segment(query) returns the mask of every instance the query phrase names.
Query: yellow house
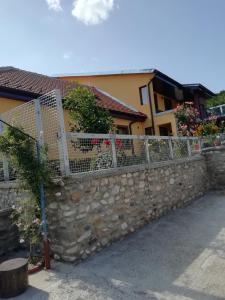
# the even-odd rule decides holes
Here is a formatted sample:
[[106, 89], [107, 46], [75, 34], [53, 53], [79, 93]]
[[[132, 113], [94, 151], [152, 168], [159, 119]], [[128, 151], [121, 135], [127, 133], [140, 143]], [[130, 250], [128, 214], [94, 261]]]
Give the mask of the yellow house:
[[[63, 98], [68, 91], [76, 86], [75, 82], [71, 82], [64, 80], [60, 80], [56, 78], [43, 75], [11, 67], [0, 67], [0, 114], [26, 102], [36, 98], [54, 89], [60, 89]], [[117, 133], [126, 134], [135, 134], [139, 135], [143, 134], [146, 115], [131, 105], [103, 91], [99, 88], [91, 87], [94, 94], [99, 105], [108, 110], [113, 118]], [[70, 121], [68, 112], [64, 111], [65, 126], [67, 131], [69, 131], [69, 125]]]
[[147, 117], [143, 124], [143, 133], [150, 135], [177, 135], [176, 121], [174, 115], [174, 110], [178, 104], [187, 101], [192, 101], [199, 110], [201, 118], [206, 117], [206, 100], [214, 95], [212, 92], [200, 84], [195, 84], [183, 85], [170, 77], [155, 69], [145, 69], [141, 70], [135, 70], [115, 72], [81, 74], [67, 75], [62, 75], [58, 77], [64, 80], [73, 80], [85, 85], [95, 86], [116, 97], [135, 108], [146, 115]]

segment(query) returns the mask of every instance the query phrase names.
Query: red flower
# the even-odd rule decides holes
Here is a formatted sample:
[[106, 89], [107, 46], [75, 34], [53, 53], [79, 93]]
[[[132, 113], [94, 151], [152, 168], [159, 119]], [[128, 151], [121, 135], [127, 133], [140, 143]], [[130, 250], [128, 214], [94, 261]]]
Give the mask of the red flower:
[[92, 140], [91, 138], [91, 143], [92, 145], [96, 145], [98, 143], [98, 139], [94, 138]]
[[116, 139], [115, 143], [117, 146], [122, 147], [123, 144], [121, 139]]
[[104, 140], [104, 144], [106, 145], [110, 145], [112, 143], [108, 140]]

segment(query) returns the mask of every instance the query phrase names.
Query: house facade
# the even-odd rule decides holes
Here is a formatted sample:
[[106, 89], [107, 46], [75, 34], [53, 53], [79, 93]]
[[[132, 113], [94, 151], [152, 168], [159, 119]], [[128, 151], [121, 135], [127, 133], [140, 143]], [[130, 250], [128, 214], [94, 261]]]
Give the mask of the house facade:
[[[62, 80], [52, 77], [23, 70], [12, 67], [0, 67], [0, 114], [27, 102], [51, 91], [54, 89], [59, 89], [63, 99], [69, 91], [71, 89], [76, 87], [75, 83], [70, 81]], [[143, 134], [144, 128], [144, 123], [147, 117], [146, 115], [130, 105], [114, 97], [98, 88], [90, 87], [95, 96], [98, 105], [108, 110], [113, 118], [115, 126], [115, 132], [120, 133], [135, 134], [139, 135]], [[64, 111], [64, 117], [66, 130], [70, 131], [70, 119], [68, 111]]]
[[57, 77], [64, 80], [72, 80], [86, 85], [95, 86], [120, 99], [146, 115], [147, 117], [143, 124], [143, 133], [150, 135], [177, 135], [177, 130], [174, 109], [180, 104], [186, 101], [192, 101], [200, 113], [200, 116], [203, 120], [206, 116], [206, 101], [215, 94], [201, 84], [182, 84], [163, 73], [155, 69], [145, 69], [143, 70], [99, 73], [89, 74], [84, 74], [64, 75]]

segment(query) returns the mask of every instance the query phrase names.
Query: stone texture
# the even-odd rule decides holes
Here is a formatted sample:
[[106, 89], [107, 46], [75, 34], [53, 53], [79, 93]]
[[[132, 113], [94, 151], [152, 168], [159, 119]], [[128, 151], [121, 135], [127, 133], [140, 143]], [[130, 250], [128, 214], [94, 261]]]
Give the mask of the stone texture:
[[[169, 211], [184, 206], [205, 193], [208, 189], [208, 175], [204, 157], [197, 157], [187, 160], [180, 160], [161, 163], [150, 166], [140, 166], [123, 168], [106, 172], [92, 174], [84, 176], [80, 175], [72, 176], [64, 180], [64, 184], [57, 187], [57, 192], [62, 192], [63, 198], [56, 197], [56, 191], [53, 190], [48, 199], [48, 215], [51, 243], [53, 252], [57, 258], [67, 261], [79, 261], [109, 245], [114, 241], [122, 238], [126, 235], [136, 230], [152, 220], [164, 215]], [[69, 208], [66, 212], [61, 207]]]
[[29, 192], [27, 191], [22, 190], [18, 182], [1, 182], [0, 185], [0, 210], [3, 209], [7, 209], [8, 207], [12, 207], [12, 205], [19, 205], [20, 202], [25, 199], [29, 198], [30, 196]]
[[4, 209], [4, 210], [0, 210], [0, 256], [13, 250], [18, 246], [18, 234], [17, 227], [14, 225], [13, 225], [10, 217], [12, 209]]
[[204, 153], [210, 182], [211, 184], [211, 188], [218, 190], [224, 189], [225, 187], [225, 147], [223, 146], [217, 148], [209, 150]]
[[[225, 148], [218, 149], [208, 152], [201, 156], [152, 164], [147, 166], [134, 166], [115, 169], [83, 175], [79, 174], [62, 179], [55, 188], [47, 192], [47, 210], [52, 251], [56, 258], [70, 262], [79, 261], [109, 245], [114, 241], [122, 238], [155, 219], [164, 215], [170, 211], [188, 204], [193, 200], [199, 197], [210, 188], [223, 189], [225, 185]], [[9, 204], [17, 204], [23, 199], [28, 197], [28, 193], [20, 190], [17, 183], [0, 183], [0, 209]], [[2, 223], [9, 224], [0, 220], [0, 229]]]

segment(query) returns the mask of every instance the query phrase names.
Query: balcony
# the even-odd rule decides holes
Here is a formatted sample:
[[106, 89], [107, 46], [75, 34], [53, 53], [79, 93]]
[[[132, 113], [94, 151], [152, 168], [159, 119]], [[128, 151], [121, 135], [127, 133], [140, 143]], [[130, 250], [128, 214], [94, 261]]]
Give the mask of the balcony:
[[221, 104], [223, 105], [217, 105], [219, 106], [212, 107], [207, 110], [208, 115], [210, 116], [212, 115], [220, 117], [224, 117], [225, 115], [225, 104]]

